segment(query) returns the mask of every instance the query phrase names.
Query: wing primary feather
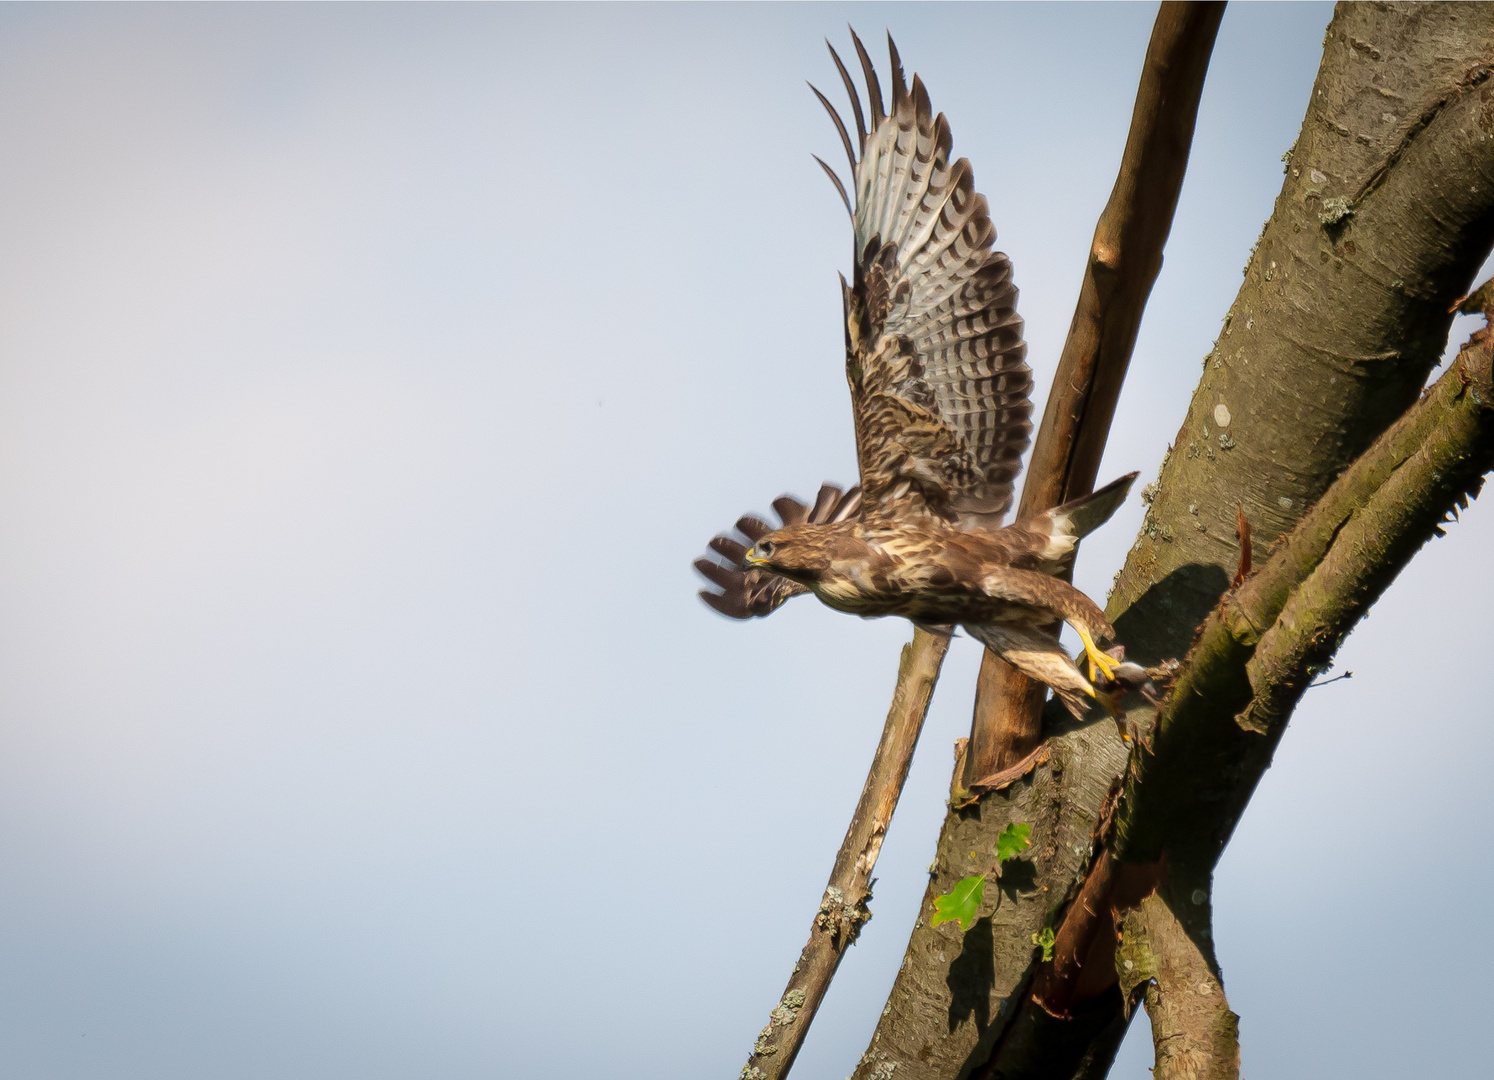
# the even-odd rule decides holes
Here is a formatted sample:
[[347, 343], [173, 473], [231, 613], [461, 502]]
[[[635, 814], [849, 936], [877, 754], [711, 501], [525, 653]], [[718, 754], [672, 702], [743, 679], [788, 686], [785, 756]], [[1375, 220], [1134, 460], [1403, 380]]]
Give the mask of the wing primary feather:
[[726, 559], [731, 566], [739, 567], [742, 563], [748, 547], [730, 537], [719, 534], [708, 543], [709, 548]]
[[867, 132], [858, 90], [841, 59], [827, 39], [826, 43], [850, 100], [858, 136], [858, 152], [864, 152]]
[[[843, 305], [843, 328], [846, 354], [850, 356], [852, 348], [852, 342], [850, 334], [850, 313], [852, 309], [852, 291], [843, 273], [838, 273]], [[853, 218], [853, 232], [854, 230], [854, 216]]]
[[785, 495], [773, 500], [772, 506], [785, 526], [802, 523], [807, 520], [810, 507], [791, 496]]
[[849, 215], [854, 223], [854, 213], [846, 190], [841, 180], [831, 167], [816, 155], [812, 155], [828, 175], [841, 197]]
[[829, 114], [842, 141], [847, 157], [853, 176], [856, 168], [856, 158], [848, 132], [838, 113], [823, 93], [818, 90], [813, 84], [809, 84], [811, 89]]
[[867, 83], [868, 95], [868, 105], [870, 112], [870, 130], [875, 133], [885, 115], [880, 87], [874, 66], [864, 46], [852, 27], [851, 34]]
[[833, 485], [826, 483], [821, 488], [810, 512], [809, 520], [818, 523], [824, 523], [828, 521], [830, 512], [840, 498], [842, 493], [840, 489]]
[[740, 601], [735, 598], [729, 598], [723, 593], [715, 593], [709, 590], [701, 589], [698, 593], [701, 599], [720, 614], [735, 619], [744, 619], [749, 617], [750, 613]]
[[734, 584], [741, 572], [704, 558], [697, 558], [693, 565], [698, 572], [709, 581], [721, 588], [728, 589]]
[[773, 530], [772, 526], [753, 516], [745, 515], [736, 522], [735, 528], [754, 543]]
[[731, 592], [731, 588], [741, 583], [742, 572], [734, 566], [723, 566], [708, 559], [695, 559], [695, 572], [713, 585]]
[[892, 106], [892, 112], [896, 113], [907, 97], [908, 92], [898, 51], [889, 31], [887, 37], [891, 66]]

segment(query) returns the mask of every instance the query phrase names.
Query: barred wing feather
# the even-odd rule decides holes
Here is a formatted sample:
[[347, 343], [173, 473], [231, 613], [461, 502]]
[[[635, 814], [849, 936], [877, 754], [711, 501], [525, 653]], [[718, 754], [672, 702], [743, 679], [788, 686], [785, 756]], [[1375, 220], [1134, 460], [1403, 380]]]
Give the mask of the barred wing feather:
[[985, 198], [976, 192], [967, 160], [950, 161], [951, 137], [944, 115], [933, 116], [925, 88], [916, 74], [908, 88], [891, 38], [892, 95], [885, 115], [877, 75], [859, 39], [853, 37], [867, 82], [869, 110], [864, 116], [854, 83], [832, 47], [831, 52], [851, 99], [857, 134], [855, 147], [836, 110], [819, 94], [842, 137], [853, 172], [854, 281], [843, 289], [846, 322], [847, 376], [851, 387], [865, 512], [893, 517], [929, 512], [966, 527], [996, 528], [1012, 503], [1012, 485], [1031, 434], [1031, 381], [1009, 259], [991, 248], [996, 235]]

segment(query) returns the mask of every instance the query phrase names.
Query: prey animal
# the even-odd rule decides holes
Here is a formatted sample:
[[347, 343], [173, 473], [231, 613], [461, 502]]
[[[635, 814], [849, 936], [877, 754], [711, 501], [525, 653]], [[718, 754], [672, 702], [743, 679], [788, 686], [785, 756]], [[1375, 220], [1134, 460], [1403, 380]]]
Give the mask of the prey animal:
[[[850, 99], [855, 136], [819, 90], [849, 158], [852, 194], [822, 160], [851, 215], [854, 241], [852, 282], [841, 281], [848, 376], [861, 484], [847, 492], [826, 484], [812, 507], [785, 496], [774, 502], [783, 524], [776, 529], [751, 516], [737, 522], [742, 539], [718, 535], [709, 546], [727, 562], [697, 559], [697, 570], [723, 591], [700, 593], [715, 610], [739, 619], [768, 614], [794, 595], [811, 592], [834, 609], [868, 617], [895, 615], [946, 633], [958, 624], [1024, 674], [1049, 686], [1074, 715], [1083, 716], [1098, 690], [1124, 685], [1127, 666], [1101, 648], [1115, 633], [1097, 604], [1066, 581], [1079, 539], [1105, 522], [1124, 501], [1136, 473], [1085, 496], [1002, 529], [1031, 429], [1031, 377], [1009, 259], [993, 249], [995, 231], [966, 159], [950, 162], [951, 138], [944, 115], [933, 116], [925, 86], [915, 73], [910, 88], [890, 38], [891, 96], [886, 108], [874, 64], [854, 32], [852, 38], [866, 83], [867, 105], [833, 47], [830, 53]], [[1067, 621], [1082, 641], [1088, 675], [1059, 644], [1057, 627]]]

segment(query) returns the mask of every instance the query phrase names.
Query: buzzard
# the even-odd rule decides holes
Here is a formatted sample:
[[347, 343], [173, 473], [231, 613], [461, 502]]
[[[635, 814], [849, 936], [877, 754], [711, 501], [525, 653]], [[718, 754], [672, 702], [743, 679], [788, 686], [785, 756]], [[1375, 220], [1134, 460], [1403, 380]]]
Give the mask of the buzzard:
[[[845, 492], [826, 484], [812, 506], [785, 496], [775, 501], [780, 527], [746, 516], [736, 524], [745, 541], [718, 535], [709, 545], [726, 563], [700, 558], [695, 568], [723, 591], [701, 590], [705, 602], [734, 619], [766, 615], [795, 595], [810, 591], [836, 610], [867, 616], [897, 615], [947, 633], [957, 624], [1018, 669], [1052, 688], [1073, 714], [1082, 717], [1095, 693], [1125, 680], [1117, 659], [1099, 649], [1115, 632], [1096, 603], [1066, 582], [1078, 540], [1106, 521], [1126, 498], [1135, 472], [1091, 494], [1002, 529], [1031, 429], [1031, 379], [1009, 259], [992, 248], [995, 230], [966, 158], [950, 162], [951, 136], [944, 115], [933, 116], [926, 90], [916, 73], [908, 87], [890, 35], [891, 97], [886, 109], [875, 68], [855, 32], [851, 35], [867, 85], [867, 111], [841, 57], [829, 49], [850, 99], [856, 139], [824, 94], [814, 90], [835, 124], [849, 159], [854, 201], [833, 169], [820, 160], [853, 218], [854, 279], [841, 278], [846, 356], [861, 484]], [[1060, 645], [1056, 628], [1063, 621], [1075, 628], [1084, 646], [1088, 678]]]

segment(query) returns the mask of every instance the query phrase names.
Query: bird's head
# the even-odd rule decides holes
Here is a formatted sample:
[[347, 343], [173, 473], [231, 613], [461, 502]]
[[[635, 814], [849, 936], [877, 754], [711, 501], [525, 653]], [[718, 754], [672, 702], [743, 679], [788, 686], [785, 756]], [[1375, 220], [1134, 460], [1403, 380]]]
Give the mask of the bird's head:
[[744, 564], [750, 569], [762, 569], [806, 585], [813, 585], [830, 566], [831, 555], [825, 534], [828, 527], [806, 523], [785, 526], [762, 537], [745, 553]]

